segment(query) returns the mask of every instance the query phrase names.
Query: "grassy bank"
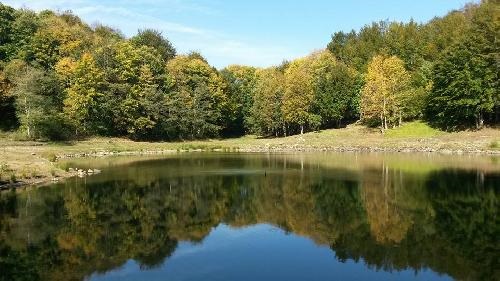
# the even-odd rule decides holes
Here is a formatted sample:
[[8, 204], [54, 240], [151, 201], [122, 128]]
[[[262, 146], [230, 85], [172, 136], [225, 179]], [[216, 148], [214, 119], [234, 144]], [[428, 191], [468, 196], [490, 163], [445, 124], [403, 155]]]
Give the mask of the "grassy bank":
[[184, 151], [235, 151], [250, 152], [273, 151], [310, 151], [319, 150], [342, 151], [374, 151], [407, 152], [472, 153], [500, 154], [500, 130], [488, 128], [478, 131], [467, 131], [450, 133], [434, 129], [421, 122], [411, 122], [399, 128], [388, 130], [383, 136], [378, 130], [356, 125], [352, 125], [342, 129], [327, 130], [282, 138], [275, 138], [269, 139], [252, 136], [230, 139], [181, 142], [135, 142], [130, 140], [117, 138], [91, 138], [86, 140], [66, 143], [54, 143], [27, 141], [16, 141], [8, 134], [4, 134], [0, 139], [0, 186], [7, 186], [38, 183], [54, 179], [68, 177], [74, 174], [59, 168], [56, 162], [59, 158], [74, 157], [116, 155], [174, 153]]

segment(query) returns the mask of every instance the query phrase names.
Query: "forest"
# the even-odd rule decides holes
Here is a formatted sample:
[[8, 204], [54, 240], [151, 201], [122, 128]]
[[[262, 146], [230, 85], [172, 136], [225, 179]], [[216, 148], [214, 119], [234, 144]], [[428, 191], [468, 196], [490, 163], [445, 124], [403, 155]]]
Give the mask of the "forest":
[[253, 134], [265, 137], [278, 137], [325, 129], [338, 128], [357, 122], [384, 130], [399, 126], [405, 121], [424, 120], [436, 128], [451, 131], [496, 126], [500, 123], [500, 48], [498, 40], [500, 28], [500, 11], [498, 0], [484, 0], [476, 4], [471, 4], [425, 23], [380, 21], [369, 24], [357, 31], [334, 33], [328, 46], [309, 55], [268, 68], [232, 65], [220, 70], [213, 68], [199, 52], [179, 54], [164, 33], [154, 29], [139, 30], [135, 36], [127, 38], [120, 31], [102, 24], [88, 25], [70, 11], [56, 12], [47, 10], [36, 12], [26, 9], [14, 9], [0, 3], [0, 131], [16, 131], [26, 139], [47, 140], [68, 140], [94, 136], [114, 136], [140, 140], [184, 140], [239, 136]]

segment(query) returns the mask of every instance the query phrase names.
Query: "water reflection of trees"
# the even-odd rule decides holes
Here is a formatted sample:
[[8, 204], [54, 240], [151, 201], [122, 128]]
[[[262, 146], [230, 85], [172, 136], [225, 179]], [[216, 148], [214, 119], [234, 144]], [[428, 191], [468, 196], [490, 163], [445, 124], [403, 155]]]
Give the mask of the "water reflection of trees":
[[[130, 259], [135, 259], [144, 269], [159, 266], [175, 251], [178, 241], [200, 242], [218, 224], [223, 222], [236, 227], [260, 223], [271, 223], [296, 234], [309, 237], [318, 243], [330, 246], [339, 260], [363, 260], [368, 266], [385, 270], [419, 269], [428, 268], [465, 280], [480, 280], [498, 277], [500, 224], [498, 203], [500, 180], [499, 175], [455, 170], [442, 170], [423, 175], [411, 173], [382, 165], [380, 169], [372, 168], [357, 172], [335, 169], [324, 170], [318, 167], [297, 162], [285, 163], [279, 160], [253, 159], [251, 164], [233, 158], [229, 164], [220, 159], [209, 162], [172, 162], [158, 171], [151, 170], [159, 165], [148, 166], [147, 173], [137, 173], [133, 180], [127, 179], [117, 180], [106, 176], [87, 183], [80, 179], [70, 180], [67, 184], [15, 193], [2, 193], [0, 200], [0, 280], [80, 280], [94, 272], [105, 272], [121, 265]], [[213, 168], [212, 172], [188, 174], [177, 173], [174, 167], [191, 167], [196, 166]], [[217, 172], [217, 167], [235, 166], [256, 172], [252, 174]], [[266, 166], [267, 171], [263, 173], [257, 168]]]

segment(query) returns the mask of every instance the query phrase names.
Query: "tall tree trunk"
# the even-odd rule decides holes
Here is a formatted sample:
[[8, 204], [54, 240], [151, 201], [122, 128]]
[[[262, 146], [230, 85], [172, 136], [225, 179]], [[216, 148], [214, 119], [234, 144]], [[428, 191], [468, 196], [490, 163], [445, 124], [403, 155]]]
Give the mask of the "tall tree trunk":
[[382, 135], [384, 132], [384, 118], [382, 113], [380, 116], [381, 128]]
[[477, 129], [481, 129], [482, 128], [484, 124], [484, 121], [482, 113], [483, 112], [479, 112], [476, 116], [476, 127]]
[[386, 110], [386, 99], [384, 95], [383, 100], [383, 106], [382, 111], [383, 125], [382, 123], [383, 130], [386, 130], [387, 129], [387, 125]]
[[27, 101], [27, 97], [24, 98], [25, 106], [25, 111], [27, 122], [27, 134], [28, 138], [31, 138], [31, 127], [30, 112], [30, 108]]

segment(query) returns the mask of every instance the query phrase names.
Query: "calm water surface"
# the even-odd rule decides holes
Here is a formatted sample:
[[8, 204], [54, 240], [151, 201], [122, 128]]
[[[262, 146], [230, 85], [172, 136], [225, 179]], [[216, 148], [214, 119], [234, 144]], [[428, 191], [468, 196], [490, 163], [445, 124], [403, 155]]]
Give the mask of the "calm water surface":
[[67, 167], [100, 168], [103, 172], [92, 177], [70, 179], [62, 183], [0, 193], [0, 280], [313, 280], [500, 280], [500, 157], [418, 155], [306, 153], [300, 154], [241, 154], [193, 153], [151, 158], [125, 157], [71, 161], [60, 164]]

